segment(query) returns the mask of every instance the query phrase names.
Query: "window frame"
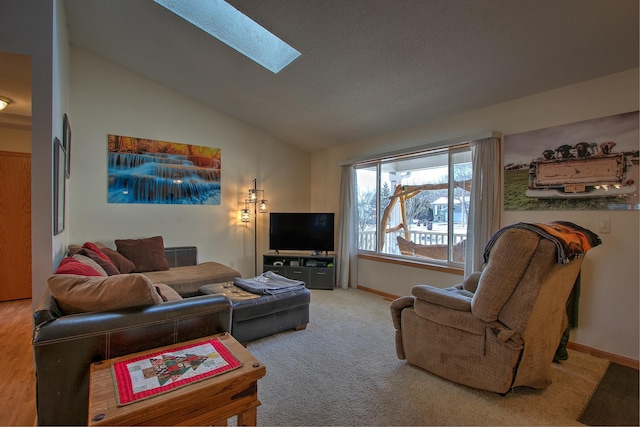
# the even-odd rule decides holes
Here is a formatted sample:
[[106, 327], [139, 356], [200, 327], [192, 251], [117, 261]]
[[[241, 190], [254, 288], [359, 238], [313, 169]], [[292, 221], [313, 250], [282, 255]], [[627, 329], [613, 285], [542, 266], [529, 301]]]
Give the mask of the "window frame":
[[384, 207], [381, 202], [382, 176], [383, 165], [404, 160], [433, 157], [447, 153], [447, 169], [448, 173], [447, 180], [447, 192], [448, 206], [455, 206], [455, 164], [454, 156], [458, 153], [468, 153], [471, 157], [471, 149], [469, 141], [459, 142], [445, 146], [426, 148], [404, 152], [398, 152], [376, 158], [370, 158], [353, 164], [356, 172], [356, 190], [358, 207], [357, 211], [360, 216], [360, 208], [358, 186], [358, 170], [375, 167], [375, 183], [375, 242], [373, 250], [360, 248], [360, 236], [361, 230], [358, 226], [357, 234], [358, 238], [357, 251], [359, 257], [386, 259], [416, 265], [432, 266], [441, 269], [464, 269], [464, 261], [453, 261], [453, 248], [455, 244], [454, 231], [454, 209], [447, 209], [447, 241], [448, 247], [446, 260], [433, 259], [385, 252], [380, 251], [381, 218]]

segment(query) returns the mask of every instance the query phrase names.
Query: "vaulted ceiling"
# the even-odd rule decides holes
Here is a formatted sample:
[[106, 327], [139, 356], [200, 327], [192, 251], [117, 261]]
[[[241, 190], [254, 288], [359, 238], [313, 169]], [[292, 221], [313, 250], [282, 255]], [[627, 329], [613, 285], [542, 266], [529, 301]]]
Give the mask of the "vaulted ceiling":
[[301, 52], [302, 56], [278, 74], [272, 73], [150, 0], [64, 0], [70, 42], [309, 152], [382, 134], [447, 116], [638, 67], [638, 0], [232, 0], [228, 2]]

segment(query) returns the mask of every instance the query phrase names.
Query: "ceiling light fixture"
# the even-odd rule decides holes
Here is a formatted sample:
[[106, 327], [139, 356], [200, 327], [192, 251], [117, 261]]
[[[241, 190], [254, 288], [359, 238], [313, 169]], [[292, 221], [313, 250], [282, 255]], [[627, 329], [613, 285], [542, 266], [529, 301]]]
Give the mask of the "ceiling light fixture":
[[0, 95], [0, 111], [4, 110], [11, 102], [8, 98], [2, 97]]
[[199, 28], [276, 74], [302, 54], [298, 51], [223, 0], [153, 0], [158, 4], [164, 7]]

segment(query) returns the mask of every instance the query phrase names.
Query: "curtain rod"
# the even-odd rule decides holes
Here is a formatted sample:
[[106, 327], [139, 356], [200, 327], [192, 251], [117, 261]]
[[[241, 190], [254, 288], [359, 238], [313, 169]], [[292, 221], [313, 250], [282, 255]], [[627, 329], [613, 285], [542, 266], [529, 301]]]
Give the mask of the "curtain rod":
[[403, 149], [386, 152], [360, 157], [349, 159], [338, 163], [338, 166], [352, 165], [359, 163], [383, 158], [396, 156], [431, 149], [443, 148], [448, 146], [471, 141], [493, 137], [500, 138], [502, 137], [502, 133], [498, 131], [486, 131], [481, 133], [464, 137], [460, 137], [442, 141], [439, 141], [414, 147], [410, 147]]

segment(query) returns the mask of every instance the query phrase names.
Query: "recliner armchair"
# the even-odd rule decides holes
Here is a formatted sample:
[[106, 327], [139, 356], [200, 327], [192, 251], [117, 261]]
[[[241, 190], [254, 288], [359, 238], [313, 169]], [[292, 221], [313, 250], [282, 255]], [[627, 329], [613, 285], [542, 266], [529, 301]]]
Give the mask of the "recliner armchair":
[[517, 386], [544, 388], [551, 383], [550, 367], [567, 323], [566, 303], [580, 270], [583, 258], [579, 256], [563, 265], [559, 260], [559, 248], [555, 242], [529, 229], [511, 228], [501, 233], [491, 248], [487, 263], [482, 273], [474, 273], [465, 278], [464, 282], [451, 288], [442, 289], [426, 285], [417, 285], [412, 288], [412, 296], [399, 297], [391, 305], [392, 318], [396, 331], [396, 355], [411, 364], [454, 382], [499, 393], [505, 393]]

